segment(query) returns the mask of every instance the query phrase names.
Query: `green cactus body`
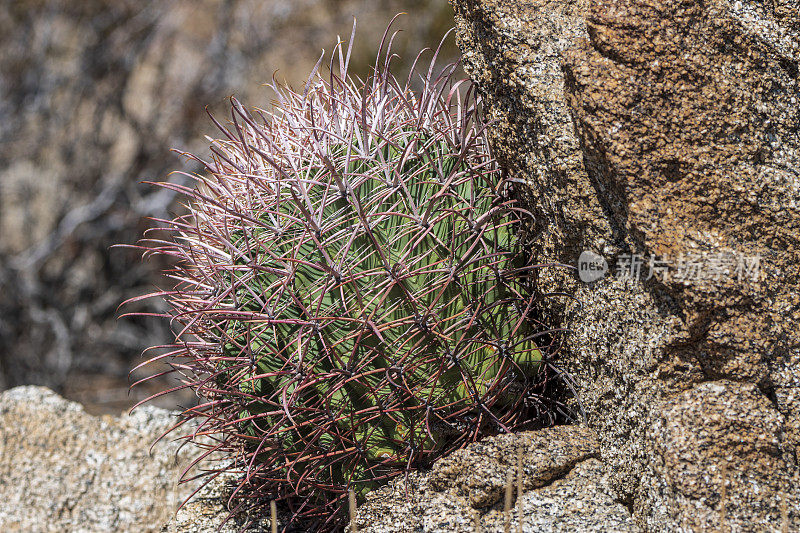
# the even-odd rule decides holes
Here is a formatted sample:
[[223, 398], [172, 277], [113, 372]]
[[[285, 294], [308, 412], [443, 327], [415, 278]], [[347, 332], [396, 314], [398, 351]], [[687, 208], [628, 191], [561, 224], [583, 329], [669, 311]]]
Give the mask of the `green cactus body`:
[[417, 77], [423, 88], [416, 91], [390, 74], [388, 48], [366, 82], [347, 76], [348, 54], [338, 47], [339, 73], [326, 79], [314, 72], [302, 94], [275, 84], [276, 104], [271, 110], [247, 111], [234, 99], [231, 122], [212, 146], [213, 156], [195, 189], [165, 183], [190, 198], [188, 215], [172, 221], [173, 241], [153, 241], [152, 250], [177, 258], [175, 289], [162, 293], [182, 328], [174, 347], [175, 367], [203, 401], [185, 414], [202, 420], [202, 431], [189, 436], [202, 447], [198, 434], [215, 438], [214, 451], [230, 454], [229, 470], [242, 474], [238, 495], [245, 507], [258, 507], [272, 498], [283, 501], [304, 528], [341, 529], [348, 489], [361, 496], [381, 483], [490, 434], [526, 427], [540, 371], [547, 366], [537, 343], [541, 331], [531, 318], [536, 302], [531, 251], [521, 242], [530, 225], [529, 214], [510, 197], [510, 184], [492, 157], [481, 120], [480, 101], [470, 84], [452, 80], [453, 64], [434, 76], [434, 65]]
[[[342, 195], [324, 175], [327, 169], [321, 160], [308, 160], [301, 165], [307, 187], [302, 191], [290, 187], [304, 182], [288, 182], [275, 189], [270, 211], [259, 218], [263, 225], [234, 231], [233, 244], [248, 251], [231, 271], [231, 284], [239, 285], [232, 303], [238, 311], [260, 312], [265, 304], [275, 320], [230, 320], [226, 326], [225, 361], [239, 361], [246, 353], [253, 361], [252, 367], [236, 378], [241, 393], [252, 396], [241, 413], [243, 432], [257, 436], [256, 417], [289, 404], [296, 413], [280, 427], [275, 417], [266, 416], [266, 425], [280, 438], [287, 457], [304, 454], [306, 442], [344, 450], [358, 444], [362, 460], [353, 471], [328, 470], [317, 481], [354, 486], [361, 493], [374, 487], [369, 466], [407, 460], [409, 444], [426, 453], [438, 451], [448, 438], [434, 421], [447, 419], [477, 399], [485, 399], [507, 379], [525, 380], [536, 374], [542, 356], [533, 341], [508, 345], [531, 334], [520, 309], [508, 304], [509, 292], [522, 289], [501, 283], [497, 278], [521, 262], [510, 224], [494, 223], [486, 234], [474, 229], [477, 214], [488, 213], [498, 199], [489, 182], [474, 179], [445, 140], [425, 131], [411, 130], [400, 136], [397, 146], [384, 146], [382, 157], [351, 158], [339, 179], [353, 185]], [[329, 160], [341, 160], [348, 147], [333, 146]], [[332, 426], [318, 423], [322, 412], [337, 418]], [[493, 399], [501, 409], [514, 401], [501, 395]], [[318, 222], [298, 218], [320, 212]], [[308, 475], [304, 467], [296, 475]], [[221, 373], [221, 382], [231, 378]]]

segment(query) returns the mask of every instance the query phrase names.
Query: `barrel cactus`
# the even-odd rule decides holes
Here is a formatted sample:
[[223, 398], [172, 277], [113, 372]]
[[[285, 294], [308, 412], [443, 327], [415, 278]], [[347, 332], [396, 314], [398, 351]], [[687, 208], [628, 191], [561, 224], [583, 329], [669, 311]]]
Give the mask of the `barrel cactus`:
[[184, 413], [186, 419], [200, 419], [200, 429], [186, 436], [230, 458], [229, 464], [206, 472], [233, 471], [241, 476], [232, 501], [250, 509], [282, 501], [293, 522], [321, 530], [339, 529], [345, 521], [348, 490], [362, 495], [388, 480], [484, 436], [517, 429], [531, 419], [542, 366], [533, 284], [535, 269], [523, 238], [531, 218], [509, 194], [510, 186], [488, 148], [476, 90], [467, 81], [454, 79], [455, 64], [437, 71], [435, 51], [429, 66], [419, 71], [421, 53], [410, 76], [398, 79], [391, 73], [391, 37], [387, 29], [372, 74], [365, 82], [347, 73], [352, 43], [336, 46], [327, 75], [319, 64], [300, 93], [274, 82], [275, 103], [271, 108], [249, 110], [234, 99], [229, 123], [216, 123], [222, 132], [193, 187], [164, 183], [186, 197], [188, 213], [168, 223], [172, 239], [144, 241], [147, 251], [176, 257], [172, 289], [158, 293], [170, 304], [172, 321], [181, 326], [173, 350], [165, 356], [202, 401]]

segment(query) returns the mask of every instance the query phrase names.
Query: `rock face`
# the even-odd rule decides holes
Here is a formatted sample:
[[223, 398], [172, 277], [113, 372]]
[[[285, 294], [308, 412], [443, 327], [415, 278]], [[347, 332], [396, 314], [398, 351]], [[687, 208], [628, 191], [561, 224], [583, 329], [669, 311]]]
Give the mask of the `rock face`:
[[508, 167], [529, 185], [526, 196], [539, 223], [542, 260], [575, 265], [582, 250], [602, 254], [612, 270], [605, 278], [585, 285], [574, 272], [552, 269], [539, 280], [546, 291], [567, 291], [575, 300], [549, 300], [554, 325], [571, 328], [565, 360], [576, 382], [591, 427], [597, 431], [604, 468], [614, 477], [615, 498], [632, 508], [638, 525], [653, 532], [721, 527], [736, 531], [800, 528], [798, 457], [800, 413], [800, 195], [800, 9], [795, 1], [760, 2], [723, 0], [714, 2], [580, 0], [537, 1], [456, 0], [458, 35], [467, 71], [480, 85], [495, 124], [494, 146]]
[[178, 444], [166, 439], [148, 451], [155, 440], [175, 422], [174, 414], [152, 407], [140, 408], [133, 415], [117, 417], [88, 415], [80, 405], [65, 400], [46, 388], [28, 386], [11, 389], [0, 396], [0, 531], [56, 532], [158, 531], [193, 489], [190, 485], [175, 486], [180, 473], [191, 457], [185, 449], [178, 453]]
[[[479, 527], [484, 531], [503, 531], [505, 526], [504, 496], [509, 475], [516, 488], [518, 456], [522, 455], [523, 491], [521, 505], [523, 513], [523, 532], [594, 531], [639, 531], [625, 506], [613, 500], [606, 475], [598, 459], [599, 451], [597, 442], [592, 432], [586, 428], [561, 426], [533, 432], [493, 437], [458, 451], [436, 463], [430, 472], [411, 474], [407, 481], [400, 478], [384, 488], [369, 494], [366, 503], [359, 508], [357, 516], [358, 530], [373, 533], [386, 533], [403, 531], [430, 532], [442, 531], [472, 533]], [[515, 495], [510, 521], [512, 531], [519, 531], [519, 502]]]

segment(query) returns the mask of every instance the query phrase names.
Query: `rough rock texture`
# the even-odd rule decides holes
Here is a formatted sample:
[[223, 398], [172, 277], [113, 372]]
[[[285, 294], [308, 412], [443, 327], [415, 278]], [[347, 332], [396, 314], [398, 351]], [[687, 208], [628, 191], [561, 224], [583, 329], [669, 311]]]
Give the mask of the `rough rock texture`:
[[[251, 517], [241, 514], [234, 516], [228, 511], [227, 501], [232, 490], [233, 476], [220, 476], [204, 486], [182, 507], [177, 512], [161, 530], [164, 533], [203, 533], [207, 532], [228, 533], [239, 533], [243, 531], [254, 533], [271, 531], [269, 517]], [[280, 515], [277, 524], [282, 525]]]
[[[411, 474], [407, 480], [399, 479], [367, 496], [367, 502], [358, 509], [357, 520], [358, 530], [373, 533], [408, 531], [425, 532], [474, 532], [478, 520], [483, 531], [492, 532], [504, 530], [506, 520], [503, 511], [506, 481], [510, 473], [516, 488], [517, 454], [522, 453], [523, 475], [523, 531], [638, 531], [627, 508], [611, 498], [606, 476], [598, 460], [598, 445], [593, 432], [585, 428], [562, 426], [538, 431], [493, 437], [471, 445], [437, 462], [429, 472]], [[519, 520], [516, 497], [511, 521], [512, 531], [518, 531]]]
[[140, 408], [133, 415], [95, 417], [86, 413], [80, 405], [66, 400], [44, 387], [25, 386], [12, 389], [0, 395], [0, 531], [59, 532], [157, 531], [194, 488], [189, 485], [175, 486], [180, 474], [190, 457], [185, 450], [178, 453], [178, 444], [165, 438], [149, 452], [151, 444], [176, 421], [174, 415], [168, 411], [152, 407]]
[[[506, 520], [503, 510], [506, 482], [510, 473], [516, 488], [517, 461], [521, 453], [523, 469], [523, 531], [528, 532], [636, 532], [640, 531], [626, 506], [614, 499], [608, 474], [599, 460], [599, 447], [594, 433], [586, 427], [560, 426], [537, 431], [492, 437], [456, 452], [436, 462], [430, 471], [411, 473], [407, 479], [397, 479], [385, 487], [368, 494], [366, 502], [357, 510], [358, 531], [370, 533], [421, 532], [474, 532], [478, 520], [483, 532], [504, 532]], [[218, 528], [227, 519], [226, 503], [232, 486], [228, 483], [215, 481], [192, 498], [162, 530], [171, 533], [198, 533]], [[247, 521], [247, 517], [239, 516], [223, 526], [223, 533], [238, 531]], [[269, 519], [261, 517], [246, 530], [253, 532], [270, 531]], [[510, 523], [514, 531], [518, 531], [519, 517], [515, 492]]]
[[[405, 30], [396, 43], [406, 65], [420, 48], [437, 42], [452, 23], [452, 11], [444, 0], [29, 0], [0, 0], [0, 259], [0, 390], [23, 384], [46, 385], [98, 412], [117, 413], [149, 393], [143, 386], [128, 395], [127, 374], [145, 347], [166, 343], [172, 333], [158, 320], [116, 320], [116, 307], [124, 300], [150, 291], [160, 278], [161, 261], [140, 262], [138, 251], [109, 248], [116, 243], [135, 243], [150, 224], [144, 217], [170, 218], [178, 209], [171, 193], [143, 184], [142, 180], [189, 182], [173, 170], [196, 172], [200, 168], [169, 151], [174, 148], [208, 155], [206, 136], [216, 129], [204, 111], [206, 105], [222, 123], [229, 117], [229, 96], [235, 94], [246, 106], [269, 106], [269, 93], [261, 86], [274, 75], [299, 87], [324, 49], [329, 51], [337, 36], [349, 37], [354, 15], [358, 18], [357, 43], [351, 63], [356, 72], [365, 72], [386, 25], [395, 12], [413, 13], [397, 22]], [[158, 311], [154, 300], [127, 307], [126, 311]], [[451, 37], [447, 57], [457, 54]], [[169, 397], [161, 406], [179, 403]]]
[[[693, 531], [711, 530], [728, 521], [743, 529], [741, 504], [745, 501], [752, 519], [773, 515], [773, 523], [751, 521], [745, 529], [767, 529], [783, 522], [783, 498], [791, 495], [793, 479], [780, 473], [787, 465], [781, 453], [783, 445], [783, 417], [754, 385], [720, 380], [702, 383], [668, 401], [652, 429], [657, 448], [650, 474], [642, 480], [643, 498], [668, 505], [655, 506], [645, 519], [650, 529], [657, 530], [662, 524], [674, 521]], [[797, 494], [795, 490], [787, 504], [796, 505]], [[732, 395], [738, 399], [731, 402]]]
[[564, 290], [576, 298], [548, 301], [555, 324], [571, 328], [567, 360], [592, 427], [598, 432], [603, 463], [614, 478], [615, 497], [631, 506], [639, 525], [655, 532], [722, 527], [737, 531], [800, 528], [798, 457], [800, 330], [800, 100], [798, 73], [800, 57], [800, 14], [797, 2], [613, 0], [533, 1], [464, 0], [455, 2], [459, 38], [467, 70], [480, 85], [497, 125], [493, 131], [497, 151], [513, 173], [527, 182], [529, 203], [539, 222], [542, 260], [575, 265], [582, 249], [601, 253], [612, 267], [612, 275], [587, 286], [566, 270], [551, 269], [541, 280], [544, 290]]

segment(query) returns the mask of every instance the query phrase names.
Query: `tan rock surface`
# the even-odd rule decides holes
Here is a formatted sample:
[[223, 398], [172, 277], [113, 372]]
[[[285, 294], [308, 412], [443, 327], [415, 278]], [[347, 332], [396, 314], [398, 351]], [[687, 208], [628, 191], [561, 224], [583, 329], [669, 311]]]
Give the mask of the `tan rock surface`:
[[[706, 527], [719, 513], [720, 486], [718, 469], [721, 456], [731, 462], [723, 500], [729, 500], [723, 519], [736, 531], [800, 527], [798, 468], [798, 359], [800, 308], [800, 128], [798, 70], [800, 59], [800, 18], [796, 2], [544, 1], [455, 1], [459, 37], [468, 72], [481, 84], [491, 115], [498, 121], [494, 132], [496, 149], [512, 171], [530, 185], [530, 205], [539, 220], [543, 260], [575, 265], [581, 250], [600, 252], [612, 267], [612, 275], [587, 286], [569, 272], [550, 270], [541, 279], [544, 290], [566, 290], [579, 302], [550, 300], [553, 322], [572, 329], [567, 360], [593, 428], [597, 429], [603, 462], [614, 478], [617, 499], [629, 503], [639, 524], [655, 532]], [[619, 279], [614, 268], [626, 254], [638, 254], [646, 261], [640, 281]], [[707, 279], [677, 279], [680, 257], [706, 265]], [[672, 268], [647, 280], [649, 256], [672, 261]], [[758, 277], [740, 275], [741, 257], [761, 259]]]
[[86, 413], [80, 405], [65, 400], [46, 388], [27, 386], [15, 388], [0, 394], [0, 530], [34, 532], [134, 532], [159, 531], [162, 525], [193, 490], [190, 485], [175, 486], [182, 469], [190, 458], [186, 448], [178, 454], [178, 443], [165, 440], [150, 449], [153, 442], [176, 421], [174, 415], [168, 411], [152, 407], [141, 408], [131, 415], [94, 417]]
[[524, 474], [524, 489], [545, 486], [570, 471], [577, 463], [597, 455], [597, 443], [592, 433], [584, 429], [565, 426], [560, 426], [536, 432], [529, 432], [516, 435], [501, 435], [473, 444], [467, 448], [455, 452], [435, 463], [428, 476], [428, 481], [435, 490], [443, 491], [456, 487], [469, 502], [472, 507], [477, 509], [494, 505], [503, 499], [508, 475], [516, 476], [517, 454], [522, 454]]
[[714, 381], [701, 384], [673, 398], [663, 406], [663, 411], [653, 428], [654, 441], [657, 448], [651, 474], [642, 480], [642, 491], [650, 504], [645, 520], [650, 529], [657, 530], [664, 524], [677, 524], [692, 531], [707, 531], [717, 529], [763, 531], [789, 526], [787, 512], [798, 507], [798, 493], [793, 489], [799, 482], [796, 471], [785, 472], [787, 459], [784, 454], [793, 452], [786, 446], [782, 416], [754, 385], [725, 381]]
[[[473, 533], [478, 519], [483, 532], [501, 532], [506, 528], [503, 510], [506, 481], [510, 473], [515, 484], [518, 453], [522, 453], [523, 475], [523, 532], [602, 531], [634, 532], [638, 530], [625, 506], [613, 500], [607, 478], [598, 459], [597, 441], [592, 431], [582, 427], [562, 426], [515, 435], [499, 435], [468, 446], [437, 462], [429, 472], [411, 474], [408, 478], [395, 480], [386, 487], [368, 494], [366, 503], [359, 507], [357, 517], [358, 530], [373, 533], [406, 532], [454, 532]], [[517, 501], [514, 495], [511, 531], [518, 531]]]

